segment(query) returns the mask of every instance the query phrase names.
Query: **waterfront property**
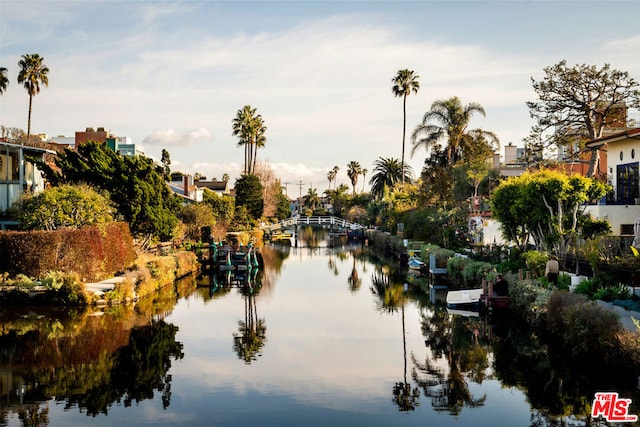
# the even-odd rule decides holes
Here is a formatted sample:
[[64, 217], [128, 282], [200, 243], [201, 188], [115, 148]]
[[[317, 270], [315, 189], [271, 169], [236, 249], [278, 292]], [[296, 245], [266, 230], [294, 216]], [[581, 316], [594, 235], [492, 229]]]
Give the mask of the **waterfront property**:
[[[44, 162], [46, 155], [56, 155], [55, 151], [39, 148], [9, 143], [0, 141], [0, 213], [5, 211], [26, 192], [37, 194], [43, 191], [45, 187], [45, 183], [39, 170], [34, 161], [40, 161]], [[13, 228], [17, 226], [17, 222], [4, 218], [0, 218], [0, 229]]]

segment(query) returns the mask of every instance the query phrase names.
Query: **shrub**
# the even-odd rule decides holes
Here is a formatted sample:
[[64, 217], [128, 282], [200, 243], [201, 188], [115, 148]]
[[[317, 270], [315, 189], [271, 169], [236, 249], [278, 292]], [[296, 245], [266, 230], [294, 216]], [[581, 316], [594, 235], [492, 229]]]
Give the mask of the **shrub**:
[[436, 267], [439, 268], [446, 268], [448, 260], [455, 255], [454, 251], [448, 249], [444, 249], [440, 248], [432, 252], [432, 254], [434, 254], [436, 258]]
[[574, 357], [587, 357], [591, 359], [602, 359], [603, 356], [614, 354], [617, 342], [617, 334], [622, 330], [618, 317], [615, 313], [592, 302], [586, 302], [572, 305], [565, 307], [562, 314], [563, 328], [560, 338], [564, 341], [565, 345], [572, 350]]
[[532, 273], [532, 277], [543, 277], [546, 265], [546, 264], [549, 259], [549, 255], [545, 252], [530, 250], [531, 251], [526, 251], [523, 255], [524, 260], [527, 267]]
[[548, 299], [551, 297], [552, 291], [539, 285], [535, 280], [522, 280], [520, 281], [514, 281], [510, 288], [510, 294], [512, 298], [512, 302], [511, 306], [514, 311], [522, 314], [525, 320], [533, 324], [540, 322], [545, 318], [546, 314]]
[[472, 261], [465, 266], [462, 272], [463, 279], [466, 285], [471, 286], [476, 286], [480, 285], [482, 280], [486, 275], [494, 270], [493, 265], [489, 263], [480, 261]]
[[447, 264], [447, 272], [449, 280], [454, 283], [460, 283], [464, 282], [463, 273], [464, 268], [472, 261], [468, 258], [462, 257], [458, 257], [454, 256], [454, 257], [448, 259]]
[[564, 291], [558, 291], [553, 293], [548, 300], [547, 309], [547, 326], [550, 332], [561, 335], [565, 326], [563, 316], [565, 308], [577, 304], [584, 304], [589, 300], [583, 295], [581, 295]]
[[571, 277], [569, 274], [561, 273], [558, 278], [556, 286], [558, 290], [569, 290], [571, 283]]

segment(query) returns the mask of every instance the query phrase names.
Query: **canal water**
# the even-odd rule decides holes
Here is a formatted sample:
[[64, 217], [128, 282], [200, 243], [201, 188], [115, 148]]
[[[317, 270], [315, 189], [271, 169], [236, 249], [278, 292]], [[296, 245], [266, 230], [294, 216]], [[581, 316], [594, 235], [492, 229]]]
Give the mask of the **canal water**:
[[542, 383], [555, 388], [549, 372], [540, 375], [539, 354], [517, 353], [503, 323], [463, 313], [451, 313], [419, 290], [419, 281], [376, 259], [362, 246], [327, 247], [320, 240], [309, 247], [263, 247], [264, 269], [254, 277], [219, 277], [212, 286], [206, 277], [194, 286], [193, 279], [182, 281], [156, 298], [139, 302], [136, 307], [115, 307], [99, 313], [36, 309], [2, 311], [0, 346], [0, 426], [137, 426], [142, 425], [165, 426], [524, 426], [556, 425], [552, 414], [579, 412], [590, 399], [583, 391], [535, 391]]

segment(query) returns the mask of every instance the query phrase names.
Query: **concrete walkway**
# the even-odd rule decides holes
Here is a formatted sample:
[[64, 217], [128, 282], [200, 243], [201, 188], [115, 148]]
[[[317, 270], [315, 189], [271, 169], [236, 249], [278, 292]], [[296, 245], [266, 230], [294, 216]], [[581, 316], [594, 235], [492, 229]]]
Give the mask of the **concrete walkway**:
[[119, 276], [113, 278], [107, 279], [100, 282], [88, 283], [84, 284], [86, 292], [92, 293], [101, 297], [105, 292], [112, 291], [116, 285], [124, 281], [124, 276]]
[[620, 322], [624, 328], [630, 331], [638, 332], [638, 329], [633, 322], [631, 318], [635, 318], [636, 320], [640, 321], [640, 313], [638, 312], [626, 310], [619, 306], [617, 306], [610, 302], [605, 302], [601, 300], [597, 300], [597, 304], [603, 307], [613, 311], [619, 315]]

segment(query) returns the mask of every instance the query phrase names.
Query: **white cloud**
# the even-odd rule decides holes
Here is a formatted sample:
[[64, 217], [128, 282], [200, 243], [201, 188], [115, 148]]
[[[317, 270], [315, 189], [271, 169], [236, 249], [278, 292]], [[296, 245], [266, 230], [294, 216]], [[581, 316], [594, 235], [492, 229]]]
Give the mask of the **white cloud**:
[[204, 142], [212, 140], [212, 134], [205, 128], [201, 127], [201, 128], [196, 129], [182, 133], [182, 134], [173, 129], [157, 130], [143, 140], [144, 144], [168, 147], [169, 146], [175, 146], [182, 147], [191, 145], [197, 142]]

